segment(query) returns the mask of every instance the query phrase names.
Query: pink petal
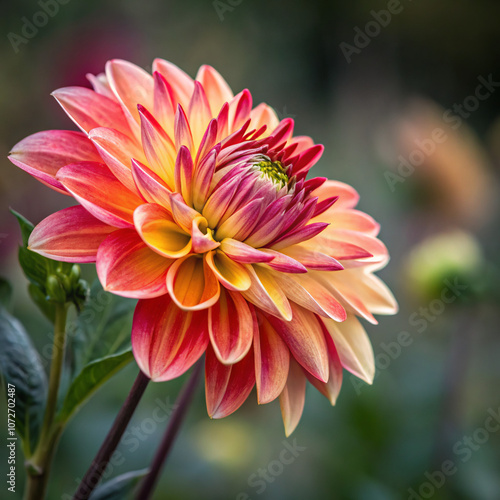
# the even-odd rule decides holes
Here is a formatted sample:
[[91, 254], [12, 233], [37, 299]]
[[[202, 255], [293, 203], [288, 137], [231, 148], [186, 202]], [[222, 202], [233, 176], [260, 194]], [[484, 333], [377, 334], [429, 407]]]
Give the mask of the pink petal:
[[293, 317], [291, 321], [287, 322], [281, 321], [272, 316], [268, 316], [270, 323], [282, 337], [294, 357], [304, 368], [321, 381], [326, 382], [329, 374], [328, 365], [328, 357], [327, 348], [320, 320], [315, 314], [291, 302]]
[[86, 77], [91, 84], [95, 92], [116, 101], [116, 98], [110, 87], [105, 74], [103, 73], [96, 75], [91, 74], [87, 72]]
[[243, 265], [233, 261], [225, 254], [219, 250], [218, 250], [205, 253], [205, 259], [207, 264], [213, 272], [221, 284], [229, 290], [238, 291], [248, 290], [251, 285], [251, 280], [249, 273], [248, 266]]
[[229, 113], [228, 117], [229, 121], [229, 132], [231, 133], [241, 128], [248, 119], [252, 108], [252, 97], [249, 91], [245, 89], [234, 97], [229, 103]]
[[94, 162], [81, 162], [68, 165], [59, 170], [57, 178], [72, 195], [93, 215], [104, 222], [117, 227], [133, 227], [133, 213], [135, 208], [143, 202], [138, 196], [127, 189], [112, 173], [106, 165]]
[[174, 130], [175, 145], [177, 150], [179, 150], [181, 146], [186, 146], [190, 152], [194, 152], [195, 148], [194, 148], [192, 132], [190, 126], [189, 121], [186, 115], [182, 106], [178, 105], [175, 117]]
[[292, 309], [284, 292], [276, 281], [274, 273], [258, 265], [247, 265], [246, 268], [251, 280], [251, 284], [250, 288], [242, 293], [247, 300], [259, 308], [268, 313], [275, 316], [281, 320], [290, 321], [292, 318]]
[[289, 118], [284, 118], [280, 123], [272, 133], [272, 134], [266, 141], [270, 148], [275, 147], [283, 143], [283, 144], [292, 136], [293, 132], [294, 123], [293, 119]]
[[385, 284], [374, 275], [365, 271], [363, 268], [346, 269], [340, 276], [334, 276], [329, 273], [322, 275], [322, 278], [329, 288], [337, 293], [340, 300], [345, 302], [353, 312], [362, 316], [369, 321], [376, 324], [377, 322], [371, 313], [384, 314], [394, 314], [397, 310], [397, 303], [392, 294]]
[[209, 154], [207, 154], [197, 167], [194, 173], [193, 184], [193, 205], [196, 210], [202, 211], [209, 194], [212, 181], [216, 166], [217, 152], [216, 150], [212, 150]]
[[111, 88], [117, 99], [122, 105], [124, 112], [133, 131], [136, 137], [140, 137], [140, 130], [139, 126], [140, 120], [136, 105], [140, 104], [148, 109], [153, 109], [154, 83], [151, 75], [141, 68], [127, 61], [115, 59], [110, 61], [106, 65], [106, 74]]
[[333, 228], [338, 229], [346, 229], [361, 232], [373, 236], [377, 236], [380, 230], [380, 225], [371, 217], [363, 212], [352, 209], [339, 209], [336, 207], [331, 208], [316, 219], [331, 223]]
[[328, 316], [333, 319], [340, 322], [345, 321], [346, 317], [346, 311], [339, 300], [339, 294], [334, 291], [332, 286], [328, 286], [327, 282], [329, 280], [331, 284], [330, 273], [314, 273], [310, 272], [295, 278], [302, 287], [312, 296], [315, 301]]
[[305, 243], [306, 246], [313, 251], [319, 251], [331, 256], [337, 260], [341, 261], [363, 259], [374, 257], [371, 253], [361, 247], [344, 241], [338, 240], [324, 234], [319, 235]]
[[[196, 157], [195, 164], [197, 168], [200, 163], [212, 150], [216, 144], [218, 124], [216, 119], [212, 119], [209, 123], [204, 133], [200, 144], [198, 150]], [[220, 148], [220, 145], [217, 147]]]
[[167, 286], [169, 294], [177, 305], [181, 308], [187, 310], [198, 310], [205, 309], [214, 305], [219, 298], [220, 292], [220, 286], [217, 279], [208, 265], [202, 257], [197, 255], [189, 255], [176, 260], [170, 268], [167, 277]]
[[330, 225], [327, 223], [321, 223], [312, 223], [294, 230], [287, 234], [286, 234], [274, 242], [273, 241], [272, 248], [275, 250], [279, 250], [313, 238], [326, 229]]
[[278, 284], [284, 291], [288, 299], [296, 303], [306, 309], [318, 315], [337, 320], [342, 321], [346, 318], [346, 314], [345, 310], [340, 303], [329, 291], [324, 289], [324, 287], [308, 286], [309, 290], [305, 288], [304, 280], [308, 275], [297, 275], [291, 276], [284, 273], [275, 274], [275, 278]]
[[[220, 242], [213, 240], [212, 232], [206, 229], [208, 227], [207, 222], [205, 218], [200, 216], [193, 220], [192, 225], [191, 233], [192, 243], [192, 251], [195, 253], [203, 253], [208, 252], [217, 248], [220, 246]], [[207, 232], [202, 232], [200, 227], [206, 231]]]
[[98, 150], [102, 159], [108, 166], [113, 173], [127, 188], [133, 192], [137, 192], [137, 188], [134, 182], [131, 170], [131, 161], [133, 157], [139, 161], [146, 161], [141, 147], [133, 140], [129, 137], [113, 129], [101, 127], [90, 130], [89, 138], [94, 144]]
[[327, 271], [335, 271], [342, 270], [343, 266], [335, 259], [323, 253], [315, 251], [299, 245], [295, 245], [282, 250], [282, 253], [294, 259], [304, 265], [306, 268]]
[[206, 384], [205, 390], [206, 394], [207, 410], [210, 417], [216, 419], [226, 417], [235, 411], [244, 403], [255, 384], [254, 363], [252, 350], [239, 362], [233, 365], [225, 365], [219, 362], [210, 345], [206, 352], [205, 376]]
[[144, 152], [151, 170], [161, 178], [168, 185], [169, 189], [173, 190], [175, 182], [174, 181], [175, 159], [177, 155], [175, 147], [172, 141], [152, 115], [143, 107], [139, 104], [138, 108], [141, 121], [141, 135]]
[[[348, 229], [337, 229], [329, 226], [321, 236], [353, 245], [361, 248], [371, 255], [363, 260], [364, 263], [373, 262], [379, 262], [388, 260], [388, 251], [384, 244], [378, 239], [372, 236], [356, 231]], [[338, 260], [342, 260], [339, 257]]]
[[256, 248], [262, 247], [266, 245], [279, 235], [281, 230], [280, 222], [286, 214], [286, 209], [292, 198], [289, 194], [276, 200], [269, 206], [259, 222], [259, 228], [254, 231], [245, 241], [247, 244]]
[[162, 206], [152, 203], [147, 203], [138, 207], [134, 213], [134, 218], [135, 228], [144, 242], [154, 251], [166, 258], [174, 259], [182, 257], [186, 255], [191, 251], [192, 245], [190, 235], [179, 227], [174, 220], [170, 212]]
[[292, 173], [294, 175], [303, 174], [308, 172], [312, 166], [318, 162], [322, 155], [324, 150], [324, 145], [316, 145], [303, 152], [298, 156], [297, 160], [289, 159], [294, 162]]
[[254, 333], [257, 329], [257, 325], [253, 317], [249, 306], [240, 294], [223, 290], [222, 288], [219, 300], [208, 311], [208, 315], [209, 333], [213, 349], [219, 361], [224, 364], [233, 364], [238, 362], [244, 358], [251, 348]]
[[68, 194], [64, 187], [55, 177], [60, 168], [68, 164], [83, 161], [100, 161], [100, 157], [92, 144], [84, 134], [80, 132], [60, 130], [51, 130], [36, 133], [25, 138], [14, 146], [9, 157], [10, 161], [36, 178], [44, 182], [57, 191]]
[[29, 243], [29, 248], [33, 251], [52, 259], [67, 262], [75, 262], [80, 263], [95, 262], [99, 246], [106, 237], [117, 229], [104, 223], [97, 219], [81, 206], [74, 206], [59, 211], [49, 216], [37, 225], [30, 236]]
[[105, 239], [101, 244], [98, 251], [96, 268], [99, 279], [105, 290], [121, 296], [132, 298], [153, 298], [167, 293], [166, 284], [166, 276], [168, 268], [172, 262], [153, 251], [145, 244], [134, 229], [122, 229], [114, 232]]
[[171, 62], [161, 59], [155, 59], [153, 63], [153, 71], [157, 71], [162, 74], [173, 89], [176, 99], [176, 104], [180, 103], [183, 107], [187, 107], [194, 90], [194, 81], [186, 73]]
[[270, 135], [279, 124], [279, 120], [275, 112], [271, 107], [264, 103], [262, 103], [257, 106], [250, 112], [250, 116], [252, 121], [250, 127], [254, 129], [260, 129], [263, 125], [267, 127], [265, 135]]
[[207, 201], [203, 209], [202, 214], [207, 220], [209, 224], [209, 227], [213, 228], [217, 226], [221, 218], [224, 214], [232, 199], [238, 187], [240, 179], [234, 177], [218, 189], [214, 191]]
[[285, 343], [264, 316], [259, 314], [258, 318], [259, 326], [259, 330], [255, 333], [254, 339], [255, 372], [257, 391], [257, 395], [259, 404], [265, 404], [270, 402], [277, 398], [283, 390], [288, 376], [290, 355], [289, 350]]
[[211, 110], [213, 116], [217, 115], [223, 104], [230, 101], [233, 97], [233, 94], [228, 84], [218, 72], [213, 67], [206, 65], [204, 65], [199, 68], [196, 78], [204, 88]]
[[192, 192], [193, 162], [191, 154], [186, 146], [182, 146], [178, 152], [175, 164], [175, 190], [182, 195], [184, 202], [188, 205], [192, 205]]
[[158, 382], [170, 380], [178, 377], [188, 370], [201, 356], [206, 349], [209, 341], [206, 312], [187, 312], [179, 309], [167, 294], [156, 298], [139, 300], [135, 310], [132, 331], [132, 345], [135, 358], [142, 371], [154, 381]]
[[286, 384], [280, 396], [280, 405], [285, 429], [285, 433], [287, 437], [294, 431], [298, 424], [302, 415], [305, 401], [305, 396], [306, 378], [299, 364], [292, 358], [290, 361], [290, 367]]
[[314, 218], [317, 217], [325, 212], [330, 208], [338, 201], [339, 197], [340, 196], [332, 196], [334, 197], [327, 198], [317, 203], [314, 213], [312, 217]]
[[328, 382], [325, 383], [318, 380], [307, 372], [305, 374], [310, 383], [317, 389], [329, 400], [332, 405], [335, 405], [338, 396], [341, 388], [343, 375], [343, 368], [334, 342], [325, 327], [325, 339], [327, 344], [329, 361], [329, 375]]
[[240, 241], [245, 239], [251, 232], [258, 222], [261, 213], [263, 209], [263, 199], [259, 198], [252, 201], [238, 210], [224, 221], [217, 229], [215, 235], [218, 240], [222, 240], [226, 238], [233, 238]]
[[172, 88], [163, 75], [156, 71], [153, 76], [154, 80], [154, 102], [153, 113], [156, 118], [169, 137], [174, 137], [175, 104], [175, 98]]
[[296, 153], [301, 153], [314, 146], [314, 143], [311, 137], [305, 136], [295, 136], [289, 140], [288, 144], [291, 145], [295, 145], [297, 146], [295, 150]]
[[125, 134], [130, 134], [130, 128], [119, 104], [115, 101], [84, 87], [67, 87], [56, 90], [52, 94], [68, 115], [74, 122], [77, 126], [87, 133], [94, 128], [99, 127], [104, 127], [113, 128]]
[[195, 81], [195, 88], [189, 104], [188, 111], [189, 122], [193, 137], [194, 144], [197, 149], [200, 146], [203, 136], [212, 117], [212, 114], [208, 100], [202, 85], [197, 81]]
[[354, 188], [347, 184], [337, 181], [327, 180], [326, 182], [316, 189], [313, 193], [321, 201], [334, 196], [338, 196], [339, 198], [335, 205], [336, 209], [343, 208], [352, 208], [356, 206], [359, 200], [359, 195]]
[[158, 204], [170, 209], [170, 196], [172, 193], [166, 183], [150, 169], [143, 164], [135, 160], [132, 160], [132, 173], [137, 189], [145, 201]]
[[344, 368], [371, 385], [375, 371], [375, 364], [372, 346], [368, 337], [362, 325], [354, 315], [349, 315], [346, 321], [342, 323], [338, 323], [332, 320], [322, 319], [324, 324], [332, 338], [341, 361]]
[[245, 264], [258, 263], [268, 263], [274, 259], [274, 255], [270, 253], [256, 249], [240, 241], [228, 238], [222, 240], [220, 249], [234, 261]]
[[274, 250], [263, 248], [261, 251], [270, 255], [273, 256], [273, 260], [267, 264], [272, 268], [277, 271], [287, 273], [307, 273], [306, 267], [301, 263], [297, 260], [283, 253]]
[[192, 224], [194, 220], [199, 218], [200, 216], [199, 212], [198, 212], [186, 204], [184, 200], [180, 194], [176, 192], [171, 195], [170, 200], [171, 208], [173, 217], [177, 224], [187, 232], [190, 232], [192, 228]]

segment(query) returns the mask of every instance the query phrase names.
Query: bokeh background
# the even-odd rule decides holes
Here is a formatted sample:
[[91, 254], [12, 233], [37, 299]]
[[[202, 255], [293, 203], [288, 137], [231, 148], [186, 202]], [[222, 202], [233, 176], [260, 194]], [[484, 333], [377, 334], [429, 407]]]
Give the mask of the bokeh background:
[[[150, 70], [153, 57], [167, 58], [194, 76], [201, 63], [214, 65], [236, 92], [249, 87], [256, 103], [266, 100], [282, 118], [294, 117], [297, 133], [310, 135], [327, 148], [314, 173], [350, 183], [361, 193], [360, 207], [382, 223], [381, 237], [393, 255], [389, 266], [380, 273], [396, 294], [402, 308], [396, 317], [381, 317], [379, 326], [366, 325], [377, 357], [378, 376], [371, 388], [346, 374], [337, 406], [333, 408], [314, 390], [308, 391], [302, 423], [287, 442], [302, 448], [293, 462], [280, 468], [276, 462], [285, 446], [278, 403], [259, 407], [251, 400], [234, 415], [221, 421], [210, 421], [205, 413], [203, 389], [198, 394], [156, 493], [155, 499], [297, 499], [386, 500], [414, 498], [498, 500], [500, 496], [500, 430], [483, 430], [489, 415], [500, 415], [499, 252], [500, 83], [500, 57], [500, 3], [494, 0], [408, 0], [340, 2], [329, 0], [225, 0], [215, 1], [157, 0], [67, 0], [32, 37], [22, 42], [14, 38], [42, 7], [33, 0], [18, 0], [3, 4], [0, 20], [0, 235], [1, 273], [15, 284], [14, 310], [40, 347], [46, 345], [51, 326], [29, 302], [16, 254], [20, 236], [9, 205], [35, 222], [70, 203], [7, 162], [8, 150], [22, 138], [41, 129], [74, 128], [49, 93], [60, 86], [87, 85], [86, 72], [99, 73], [109, 58], [126, 58]], [[59, 446], [49, 496], [51, 500], [72, 493], [103, 439], [138, 370], [131, 365], [100, 390], [71, 423]], [[147, 466], [166, 424], [155, 421], [155, 407], [173, 405], [181, 380], [150, 386], [133, 420], [133, 429], [120, 448], [123, 459], [113, 467], [113, 475]], [[491, 82], [483, 100], [473, 98], [482, 78]], [[3, 451], [6, 407], [2, 399], [0, 421]], [[374, 22], [374, 13], [391, 7], [393, 13]], [[439, 473], [446, 460], [454, 464], [446, 477]], [[267, 470], [269, 481], [255, 482], [260, 469]], [[1, 485], [0, 497], [17, 498]], [[94, 274], [90, 265], [84, 272], [90, 280]], [[439, 128], [440, 142], [430, 140]], [[2, 478], [7, 461], [1, 459]]]

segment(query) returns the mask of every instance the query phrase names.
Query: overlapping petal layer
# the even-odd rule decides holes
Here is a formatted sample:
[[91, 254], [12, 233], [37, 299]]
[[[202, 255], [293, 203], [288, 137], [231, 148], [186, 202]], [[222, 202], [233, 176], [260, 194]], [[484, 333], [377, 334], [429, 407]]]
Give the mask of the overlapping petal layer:
[[39, 132], [15, 145], [10, 157], [12, 162], [55, 190], [71, 195], [81, 204], [49, 216], [37, 226], [30, 239], [30, 248], [44, 255], [69, 262], [95, 262], [103, 287], [115, 294], [140, 299], [135, 312], [132, 335], [133, 351], [140, 368], [154, 381], [171, 380], [188, 370], [205, 352], [206, 405], [211, 418], [222, 418], [239, 408], [256, 385], [258, 403], [265, 404], [279, 398], [287, 435], [296, 427], [303, 410], [307, 380], [334, 404], [341, 386], [343, 368], [370, 383], [375, 373], [371, 345], [358, 316], [375, 323], [374, 314], [393, 314], [398, 306], [386, 285], [373, 274], [388, 262], [388, 250], [378, 238], [379, 225], [369, 216], [355, 209], [359, 196], [353, 188], [341, 182], [308, 177], [309, 172], [324, 150], [308, 137], [293, 135], [293, 119], [279, 121], [274, 110], [264, 103], [254, 106], [248, 89], [235, 95], [216, 69], [203, 65], [194, 79], [172, 63], [157, 58], [153, 64], [153, 75], [127, 61], [114, 60], [107, 63], [105, 74], [89, 77], [94, 89], [74, 87], [59, 89], [52, 94], [82, 132], [60, 131]]

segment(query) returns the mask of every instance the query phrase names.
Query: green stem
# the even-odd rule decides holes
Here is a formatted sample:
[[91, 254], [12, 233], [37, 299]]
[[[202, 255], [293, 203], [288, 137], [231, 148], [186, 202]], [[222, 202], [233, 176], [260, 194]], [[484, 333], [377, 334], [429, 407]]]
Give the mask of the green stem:
[[54, 423], [61, 377], [64, 359], [66, 335], [67, 304], [57, 304], [55, 316], [53, 350], [49, 379], [47, 400], [43, 422], [38, 443], [35, 452], [26, 464], [27, 474], [27, 481], [24, 500], [41, 500], [45, 498], [50, 468], [54, 452], [62, 430], [62, 425]]

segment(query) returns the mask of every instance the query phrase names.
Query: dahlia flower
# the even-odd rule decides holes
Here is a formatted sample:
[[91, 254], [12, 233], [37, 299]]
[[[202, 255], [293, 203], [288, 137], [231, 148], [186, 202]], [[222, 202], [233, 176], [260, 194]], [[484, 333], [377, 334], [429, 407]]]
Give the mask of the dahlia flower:
[[371, 384], [374, 374], [374, 360], [370, 342], [357, 316], [376, 324], [373, 314], [393, 314], [397, 307], [391, 292], [373, 273], [388, 263], [388, 250], [377, 237], [379, 226], [371, 217], [355, 209], [359, 196], [353, 188], [341, 182], [307, 176], [324, 149], [305, 136], [293, 136], [293, 119], [278, 120], [274, 111], [264, 103], [253, 107], [251, 94], [247, 89], [234, 96], [226, 81], [211, 66], [202, 66], [194, 80], [172, 63], [157, 58], [153, 65], [153, 75], [124, 60], [108, 61], [104, 75], [88, 75], [93, 88], [69, 87], [54, 91], [54, 97], [81, 131], [53, 130], [36, 133], [17, 143], [10, 156], [12, 162], [55, 190], [74, 197], [79, 204], [50, 215], [34, 229], [29, 243], [31, 250], [61, 261], [81, 263], [96, 262], [97, 272], [104, 289], [118, 295], [139, 299], [135, 310], [132, 333], [133, 352], [141, 370], [154, 381], [166, 381], [182, 375], [205, 353], [205, 383], [208, 414], [213, 418], [225, 417], [239, 408], [256, 385], [257, 399], [260, 404], [279, 399], [287, 436], [295, 429], [303, 410], [307, 380], [334, 404], [341, 386], [343, 368]]

